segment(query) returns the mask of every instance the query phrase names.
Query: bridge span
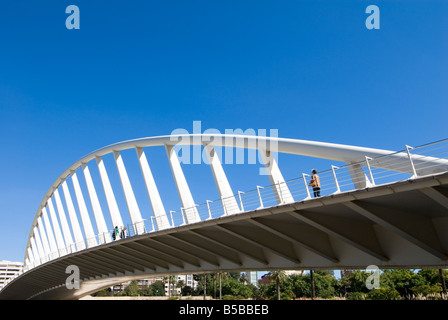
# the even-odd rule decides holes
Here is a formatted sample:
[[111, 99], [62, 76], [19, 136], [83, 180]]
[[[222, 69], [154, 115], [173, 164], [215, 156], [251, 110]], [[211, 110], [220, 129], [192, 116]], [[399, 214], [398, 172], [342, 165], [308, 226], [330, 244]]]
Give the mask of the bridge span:
[[[142, 141], [127, 142], [104, 148], [83, 158], [61, 175], [47, 193], [34, 219], [27, 247], [24, 272], [8, 283], [0, 293], [0, 299], [77, 299], [111, 285], [152, 275], [161, 275], [210, 272], [285, 269], [355, 269], [375, 265], [381, 268], [444, 268], [448, 265], [448, 164], [440, 150], [446, 153], [446, 140], [425, 146], [425, 153], [418, 153], [409, 147], [400, 152], [307, 142], [298, 140], [278, 139], [278, 151], [344, 160], [348, 164], [321, 173], [323, 195], [315, 198], [311, 196], [305, 175], [293, 180], [284, 180], [274, 158], [270, 157], [265, 145], [264, 153], [271, 186], [258, 187], [251, 192], [233, 194], [218, 158], [214, 158], [213, 146], [208, 145], [210, 164], [220, 197], [218, 202], [207, 201], [204, 205], [187, 206], [192, 197], [178, 161], [165, 139], [164, 143], [183, 206], [175, 219], [176, 212], [166, 213], [142, 149]], [[95, 159], [102, 176], [102, 180], [111, 219], [116, 222], [122, 216], [114, 209], [111, 185], [107, 181], [101, 157], [108, 152], [113, 153], [132, 220], [129, 237], [112, 241], [107, 227], [101, 227], [100, 203], [96, 201], [94, 185], [89, 178], [88, 162]], [[147, 220], [142, 219], [119, 152], [122, 148], [135, 148], [151, 201], [154, 216]], [[57, 191], [60, 186], [65, 193], [65, 208], [73, 214], [66, 182], [70, 177], [72, 181], [77, 199], [85, 237], [79, 241], [70, 243], [69, 230], [77, 229], [75, 215], [71, 215], [71, 229], [64, 217], [64, 210]], [[76, 175], [79, 168], [84, 174], [98, 232], [92, 237], [87, 236], [93, 232]], [[80, 270], [81, 289], [68, 289], [65, 284], [68, 276], [67, 267], [74, 265]], [[385, 178], [392, 171], [400, 174], [398, 179]], [[351, 182], [343, 184], [344, 171]], [[51, 202], [56, 201], [59, 220]], [[220, 203], [220, 214], [213, 208]], [[254, 137], [245, 137], [247, 143]], [[430, 154], [429, 150], [438, 150]]]

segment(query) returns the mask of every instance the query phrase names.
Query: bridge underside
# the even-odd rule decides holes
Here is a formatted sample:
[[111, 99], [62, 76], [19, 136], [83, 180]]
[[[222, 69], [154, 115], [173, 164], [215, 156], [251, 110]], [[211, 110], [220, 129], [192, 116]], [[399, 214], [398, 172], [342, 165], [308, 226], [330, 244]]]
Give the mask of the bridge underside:
[[[212, 272], [238, 270], [242, 271], [280, 269], [334, 269], [365, 268], [370, 265], [376, 265], [380, 268], [446, 268], [448, 264], [448, 174], [443, 174], [410, 180], [288, 204], [257, 210], [133, 237], [78, 252], [36, 267], [17, 278], [0, 293], [0, 299], [76, 299], [125, 280], [144, 278], [149, 275]], [[64, 284], [69, 275], [65, 271], [68, 265], [75, 265], [79, 267], [82, 284], [80, 290], [68, 290]]]

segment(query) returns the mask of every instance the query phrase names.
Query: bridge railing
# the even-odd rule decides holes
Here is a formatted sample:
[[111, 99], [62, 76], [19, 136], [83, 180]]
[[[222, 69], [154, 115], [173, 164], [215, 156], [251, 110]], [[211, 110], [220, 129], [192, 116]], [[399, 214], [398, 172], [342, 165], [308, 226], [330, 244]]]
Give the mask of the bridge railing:
[[[448, 170], [448, 139], [439, 141], [414, 148], [407, 146], [403, 150], [384, 156], [373, 158], [366, 157], [365, 160], [341, 166], [333, 166], [329, 169], [318, 173], [321, 182], [320, 197], [333, 194], [395, 182], [435, 173], [440, 173]], [[289, 193], [295, 201], [303, 201], [314, 198], [313, 188], [309, 186], [310, 174], [303, 173], [300, 177], [273, 185], [265, 186], [258, 186], [252, 190], [238, 193], [232, 196], [238, 205], [238, 209], [241, 213], [262, 208], [270, 207], [287, 202]], [[212, 201], [196, 206], [200, 214], [201, 220], [219, 217], [226, 215], [226, 211], [222, 204], [224, 199]], [[172, 218], [172, 227], [181, 225], [185, 223], [182, 217], [182, 210], [169, 212]]]
[[[409, 146], [398, 152], [374, 158], [367, 157], [361, 161], [340, 166], [332, 166], [327, 170], [318, 172], [321, 184], [320, 197], [363, 188], [368, 188], [384, 184], [391, 183], [426, 175], [448, 171], [448, 138], [440, 141], [413, 148]], [[163, 225], [161, 221], [156, 221], [154, 217], [126, 226], [126, 237], [131, 237], [160, 230], [181, 226], [187, 224], [186, 213], [195, 210], [202, 221], [221, 217], [232, 214], [237, 214], [290, 202], [306, 201], [315, 197], [313, 190], [309, 185], [310, 173], [300, 173], [297, 178], [267, 186], [257, 186], [253, 189], [245, 192], [239, 191], [231, 197], [226, 199], [208, 200], [191, 208], [182, 208], [178, 210], [167, 212], [169, 225]], [[122, 226], [114, 240], [112, 235], [114, 230], [96, 236], [73, 244], [57, 251], [35, 259], [24, 267], [23, 272], [41, 264], [62, 256], [99, 245], [123, 239], [121, 235]]]

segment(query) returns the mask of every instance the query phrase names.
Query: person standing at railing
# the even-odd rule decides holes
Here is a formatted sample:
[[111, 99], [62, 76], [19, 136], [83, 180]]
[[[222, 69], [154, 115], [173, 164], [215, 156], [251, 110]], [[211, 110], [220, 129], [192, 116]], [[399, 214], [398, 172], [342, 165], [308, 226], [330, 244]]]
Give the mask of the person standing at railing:
[[314, 197], [320, 197], [320, 188], [321, 190], [320, 178], [317, 174], [317, 170], [313, 168], [311, 178], [309, 185], [309, 186], [313, 187]]
[[126, 227], [123, 227], [123, 228], [120, 234], [121, 239], [125, 239], [127, 236], [127, 231]]
[[112, 232], [112, 236], [113, 240], [117, 240], [117, 239], [119, 236], [119, 231], [118, 226], [115, 226], [114, 230]]

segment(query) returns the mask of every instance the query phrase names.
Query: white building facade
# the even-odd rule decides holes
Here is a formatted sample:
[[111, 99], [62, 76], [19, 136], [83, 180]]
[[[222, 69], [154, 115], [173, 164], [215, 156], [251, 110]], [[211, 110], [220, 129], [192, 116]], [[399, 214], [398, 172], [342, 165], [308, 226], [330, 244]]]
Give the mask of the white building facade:
[[21, 262], [13, 262], [4, 260], [0, 260], [0, 290], [3, 288], [10, 279], [16, 276], [22, 271], [23, 267], [23, 263]]

